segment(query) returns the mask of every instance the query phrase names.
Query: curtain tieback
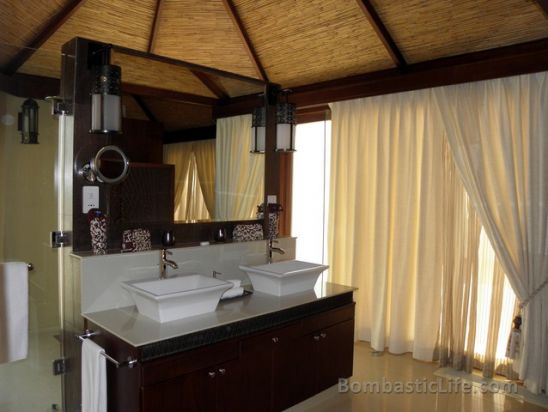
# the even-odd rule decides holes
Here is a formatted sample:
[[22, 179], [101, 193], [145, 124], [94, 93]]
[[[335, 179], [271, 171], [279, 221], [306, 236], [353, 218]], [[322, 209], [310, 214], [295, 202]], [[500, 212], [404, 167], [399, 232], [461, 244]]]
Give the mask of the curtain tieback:
[[543, 289], [548, 285], [548, 278], [546, 279], [545, 279], [543, 283], [542, 283], [529, 295], [527, 299], [520, 303], [519, 307], [522, 309]]

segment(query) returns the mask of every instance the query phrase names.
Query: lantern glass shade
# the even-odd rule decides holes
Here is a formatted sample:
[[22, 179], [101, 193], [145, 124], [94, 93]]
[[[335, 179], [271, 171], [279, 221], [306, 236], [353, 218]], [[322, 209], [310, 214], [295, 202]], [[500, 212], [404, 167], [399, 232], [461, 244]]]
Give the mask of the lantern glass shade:
[[276, 151], [287, 152], [295, 152], [295, 128], [296, 124], [295, 119], [295, 105], [288, 103], [281, 103], [277, 105], [276, 146]]
[[266, 111], [264, 107], [260, 108], [256, 108], [253, 110], [252, 129], [252, 135], [253, 139], [252, 144], [251, 153], [265, 153], [266, 131]]
[[121, 117], [122, 113], [121, 108], [120, 83], [121, 79], [121, 67], [112, 65], [103, 65], [95, 67], [95, 78], [91, 94], [91, 126], [90, 133], [121, 133]]
[[21, 143], [26, 144], [38, 144], [38, 119], [39, 107], [37, 103], [32, 99], [26, 99], [21, 107], [21, 111], [19, 114], [19, 129], [21, 133]]

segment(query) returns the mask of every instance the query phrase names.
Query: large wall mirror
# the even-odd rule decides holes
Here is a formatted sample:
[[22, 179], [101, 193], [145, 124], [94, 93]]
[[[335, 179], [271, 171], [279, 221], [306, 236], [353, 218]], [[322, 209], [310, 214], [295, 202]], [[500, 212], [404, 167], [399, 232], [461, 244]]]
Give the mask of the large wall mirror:
[[217, 118], [213, 125], [193, 129], [189, 135], [188, 130], [168, 131], [171, 141], [163, 144], [163, 163], [174, 165], [174, 222], [179, 223], [190, 223], [220, 221], [238, 221], [256, 219], [257, 208], [264, 200], [264, 191], [265, 155], [260, 153], [253, 153], [252, 122], [251, 114]]
[[[180, 244], [207, 240], [219, 225], [224, 225], [228, 230], [238, 222], [256, 220], [258, 208], [265, 200], [265, 154], [252, 153], [252, 111], [264, 105], [266, 85], [263, 81], [142, 52], [80, 39], [65, 44], [66, 55], [85, 56], [74, 67], [63, 74], [62, 82], [68, 91], [75, 83], [74, 100], [89, 103], [89, 91], [93, 82], [94, 57], [108, 49], [110, 64], [121, 66], [122, 134], [101, 135], [89, 133], [89, 115], [86, 109], [77, 114], [74, 141], [75, 162], [80, 166], [87, 162], [102, 146], [115, 145], [124, 151], [130, 161], [128, 177], [117, 184], [89, 181], [75, 174], [73, 210], [82, 210], [82, 185], [100, 185], [101, 206], [109, 218], [108, 249], [120, 249], [122, 233], [125, 229], [144, 228], [150, 230], [153, 244], [159, 245], [164, 230], [173, 229]], [[74, 251], [90, 250], [89, 226], [86, 214], [74, 215]]]

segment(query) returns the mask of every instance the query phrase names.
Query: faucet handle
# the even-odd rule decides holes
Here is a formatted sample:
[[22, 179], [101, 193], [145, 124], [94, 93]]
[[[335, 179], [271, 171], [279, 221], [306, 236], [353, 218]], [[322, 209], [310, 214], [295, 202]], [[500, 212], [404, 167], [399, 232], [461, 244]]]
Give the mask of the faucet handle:
[[173, 252], [166, 249], [164, 249], [164, 254], [167, 255], [172, 255], [173, 253]]

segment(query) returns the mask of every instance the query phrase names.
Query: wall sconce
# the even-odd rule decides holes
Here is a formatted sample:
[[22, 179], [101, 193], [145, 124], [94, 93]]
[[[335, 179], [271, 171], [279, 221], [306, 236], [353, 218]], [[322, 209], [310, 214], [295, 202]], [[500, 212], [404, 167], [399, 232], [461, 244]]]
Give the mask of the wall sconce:
[[265, 153], [265, 147], [266, 125], [266, 111], [265, 107], [259, 107], [253, 109], [252, 127], [252, 134], [253, 140], [251, 153]]
[[120, 88], [121, 78], [121, 68], [115, 65], [105, 64], [94, 67], [95, 73], [95, 77], [91, 93], [91, 126], [90, 133], [101, 133], [105, 134], [112, 133], [121, 133], [121, 92]]
[[21, 144], [38, 144], [38, 121], [39, 107], [36, 101], [30, 99], [25, 100], [21, 107], [21, 111], [18, 115], [18, 129], [21, 133]]
[[295, 105], [288, 102], [288, 97], [289, 89], [286, 89], [281, 92], [285, 94], [286, 102], [278, 103], [276, 109], [276, 152], [295, 152], [295, 128], [296, 124], [295, 117]]

